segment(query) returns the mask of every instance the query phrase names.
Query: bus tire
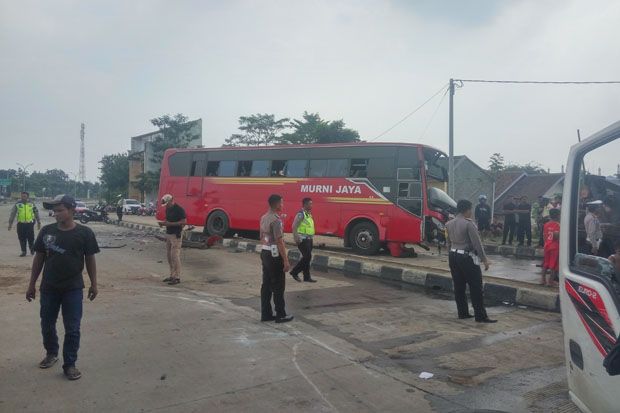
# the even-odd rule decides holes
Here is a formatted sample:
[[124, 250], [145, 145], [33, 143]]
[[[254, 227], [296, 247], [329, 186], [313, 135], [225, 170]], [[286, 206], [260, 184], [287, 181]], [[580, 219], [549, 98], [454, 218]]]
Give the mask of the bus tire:
[[222, 237], [226, 236], [229, 232], [229, 220], [227, 216], [223, 211], [217, 210], [210, 214], [207, 219], [206, 228], [208, 235], [217, 235]]
[[357, 253], [363, 255], [376, 255], [379, 251], [381, 247], [381, 242], [378, 230], [375, 224], [369, 221], [364, 221], [356, 224], [351, 230], [349, 238], [350, 244], [353, 250]]

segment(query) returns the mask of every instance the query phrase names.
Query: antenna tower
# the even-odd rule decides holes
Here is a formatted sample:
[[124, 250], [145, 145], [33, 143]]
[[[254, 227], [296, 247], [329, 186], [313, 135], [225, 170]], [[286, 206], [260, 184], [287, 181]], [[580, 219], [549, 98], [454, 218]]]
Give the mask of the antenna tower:
[[79, 178], [80, 182], [84, 182], [85, 180], [85, 124], [81, 122], [80, 141], [80, 150], [79, 173]]

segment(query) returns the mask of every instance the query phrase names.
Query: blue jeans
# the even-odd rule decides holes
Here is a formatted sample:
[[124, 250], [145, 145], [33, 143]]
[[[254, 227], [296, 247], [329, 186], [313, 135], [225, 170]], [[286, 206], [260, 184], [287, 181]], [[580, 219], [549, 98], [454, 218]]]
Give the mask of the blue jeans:
[[44, 347], [48, 355], [52, 355], [57, 356], [59, 351], [58, 337], [56, 331], [56, 323], [60, 308], [62, 308], [62, 312], [65, 334], [63, 348], [63, 368], [75, 366], [80, 340], [80, 326], [82, 315], [83, 289], [75, 289], [64, 292], [56, 292], [42, 291], [40, 295], [41, 310], [40, 308], [41, 325]]

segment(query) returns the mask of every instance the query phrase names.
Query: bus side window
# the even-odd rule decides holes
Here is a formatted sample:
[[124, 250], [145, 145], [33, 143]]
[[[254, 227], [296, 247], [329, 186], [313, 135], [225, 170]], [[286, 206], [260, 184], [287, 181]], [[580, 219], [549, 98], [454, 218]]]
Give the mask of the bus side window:
[[309, 173], [309, 177], [323, 177], [327, 175], [327, 160], [311, 160], [310, 163]]
[[284, 172], [286, 165], [286, 161], [282, 160], [273, 160], [271, 164], [271, 171], [270, 176], [275, 177], [284, 176]]
[[246, 177], [250, 176], [250, 173], [252, 169], [252, 161], [239, 161], [238, 163], [237, 172], [237, 176]]
[[231, 177], [235, 176], [236, 170], [236, 166], [237, 162], [235, 161], [220, 161], [219, 164], [218, 173], [217, 171], [217, 176], [226, 177]]
[[284, 171], [285, 172], [285, 176], [290, 177], [305, 177], [307, 168], [308, 162], [307, 160], [289, 160], [286, 164]]
[[208, 161], [207, 164], [206, 172], [206, 176], [211, 177], [219, 176], [218, 175], [219, 165], [220, 161]]
[[348, 176], [349, 168], [349, 161], [345, 159], [329, 159], [327, 162], [327, 176], [332, 177], [344, 177]]
[[263, 160], [259, 161], [253, 161], [251, 171], [251, 176], [254, 177], [265, 177], [269, 176], [269, 161]]
[[367, 177], [368, 171], [368, 159], [352, 159], [349, 174], [350, 177], [361, 178]]

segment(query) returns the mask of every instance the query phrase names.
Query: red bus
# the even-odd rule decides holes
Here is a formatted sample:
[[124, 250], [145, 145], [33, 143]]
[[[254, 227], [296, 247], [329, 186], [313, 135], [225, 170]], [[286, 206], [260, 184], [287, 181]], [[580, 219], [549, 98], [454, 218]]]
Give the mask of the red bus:
[[[207, 234], [225, 236], [235, 231], [258, 231], [260, 217], [267, 209], [266, 200], [271, 193], [283, 195], [285, 202], [285, 231], [290, 232], [294, 215], [301, 207], [303, 197], [312, 197], [314, 205], [313, 212], [317, 234], [344, 238], [344, 244], [365, 255], [375, 254], [382, 248], [387, 248], [392, 255], [400, 256], [406, 243], [424, 245], [442, 237], [443, 226], [456, 204], [444, 191], [447, 181], [447, 157], [442, 151], [424, 145], [397, 143], [346, 143], [342, 144], [269, 146], [257, 147], [226, 147], [206, 149], [170, 149], [165, 152], [161, 170], [159, 194], [171, 193], [186, 211], [189, 225], [203, 226]], [[157, 213], [158, 219], [163, 219], [164, 211], [160, 206]]]

